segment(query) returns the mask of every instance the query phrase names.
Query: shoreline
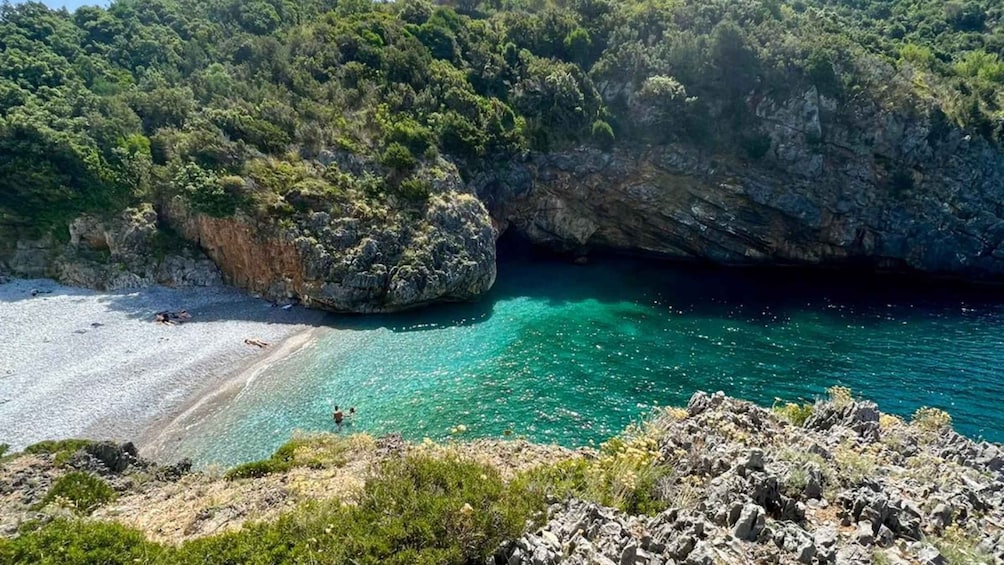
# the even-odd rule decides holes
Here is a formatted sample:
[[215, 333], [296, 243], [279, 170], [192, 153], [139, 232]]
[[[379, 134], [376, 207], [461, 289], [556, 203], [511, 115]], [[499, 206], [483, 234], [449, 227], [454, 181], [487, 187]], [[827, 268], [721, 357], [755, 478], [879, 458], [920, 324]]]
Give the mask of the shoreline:
[[[49, 279], [13, 279], [0, 285], [0, 385], [0, 441], [16, 451], [43, 440], [78, 437], [100, 440], [133, 441], [145, 454], [151, 452], [146, 446], [179, 417], [243, 374], [271, 364], [306, 345], [314, 334], [327, 325], [328, 313], [298, 307], [283, 309], [228, 286], [175, 289], [157, 286], [113, 292], [101, 292], [61, 285]], [[164, 311], [189, 311], [191, 319], [176, 325], [156, 324], [153, 314]], [[244, 339], [258, 339], [273, 345], [264, 350], [245, 344]]]
[[276, 364], [313, 346], [324, 332], [323, 328], [315, 327], [301, 330], [284, 338], [278, 343], [269, 345], [273, 348], [263, 357], [251, 360], [246, 364], [223, 375], [215, 383], [209, 383], [201, 390], [192, 395], [183, 403], [149, 424], [136, 441], [141, 456], [160, 463], [171, 463], [178, 458], [172, 455], [189, 430], [199, 425], [214, 411], [227, 405], [249, 385]]

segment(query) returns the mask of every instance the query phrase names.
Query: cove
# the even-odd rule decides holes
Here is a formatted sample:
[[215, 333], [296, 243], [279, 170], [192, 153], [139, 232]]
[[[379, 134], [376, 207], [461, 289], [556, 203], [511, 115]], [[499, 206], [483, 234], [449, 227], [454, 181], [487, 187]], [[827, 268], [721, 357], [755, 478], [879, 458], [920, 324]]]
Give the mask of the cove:
[[355, 406], [360, 413], [350, 430], [375, 434], [400, 433], [409, 440], [445, 439], [458, 424], [467, 427], [460, 437], [516, 437], [577, 447], [603, 441], [658, 405], [684, 405], [695, 390], [720, 391], [768, 406], [776, 400], [813, 400], [835, 384], [850, 386], [856, 395], [876, 401], [883, 411], [908, 417], [920, 406], [942, 407], [953, 416], [955, 429], [971, 436], [1004, 442], [1004, 302], [998, 299], [1000, 291], [905, 285], [902, 279], [868, 277], [838, 272], [771, 271], [765, 272], [686, 267], [615, 258], [580, 266], [523, 256], [500, 262], [498, 281], [489, 296], [477, 303], [445, 305], [393, 316], [332, 317], [331, 326], [316, 343], [269, 368], [224, 405], [194, 423], [171, 455], [192, 457], [198, 465], [237, 463], [267, 457], [295, 431], [332, 431], [331, 405]]

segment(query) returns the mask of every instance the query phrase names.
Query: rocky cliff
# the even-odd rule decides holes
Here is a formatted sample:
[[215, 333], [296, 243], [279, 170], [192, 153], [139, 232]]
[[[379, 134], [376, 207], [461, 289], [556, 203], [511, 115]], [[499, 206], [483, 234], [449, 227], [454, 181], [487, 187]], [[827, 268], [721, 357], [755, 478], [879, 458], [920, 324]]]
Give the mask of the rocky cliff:
[[200, 246], [222, 270], [226, 282], [273, 299], [302, 301], [306, 305], [341, 312], [385, 312], [401, 310], [440, 301], [465, 300], [479, 296], [490, 289], [495, 279], [495, 232], [484, 206], [473, 196], [452, 192], [432, 195], [415, 216], [374, 217], [361, 214], [338, 214], [333, 211], [314, 211], [298, 215], [293, 221], [282, 223], [241, 214], [228, 218], [216, 218], [191, 212], [179, 198], [166, 207], [168, 220], [188, 239]]
[[[16, 276], [33, 278], [44, 277], [54, 278], [65, 284], [110, 291], [161, 284], [169, 286], [212, 286], [222, 283], [217, 266], [196, 249], [174, 240], [158, 226], [158, 216], [152, 205], [144, 204], [108, 217], [86, 214], [74, 219], [63, 234], [49, 234], [37, 239], [25, 238], [0, 242], [0, 271], [6, 271]], [[67, 235], [69, 241], [60, 241]]]
[[1004, 273], [1004, 153], [984, 141], [948, 124], [936, 108], [909, 113], [865, 101], [836, 102], [810, 89], [781, 102], [765, 97], [746, 101], [758, 119], [740, 137], [759, 140], [763, 147], [742, 151], [712, 151], [693, 144], [638, 145], [622, 144], [610, 154], [587, 148], [552, 154], [538, 154], [479, 177], [474, 183], [499, 223], [538, 243], [580, 255], [594, 249], [650, 252], [670, 258], [703, 259], [730, 265], [832, 265], [852, 262], [882, 269], [953, 275], [972, 280], [1000, 280]]
[[[57, 244], [51, 239], [21, 241], [6, 253], [8, 270], [23, 276], [53, 276], [67, 283], [110, 289], [149, 284], [209, 284], [218, 279], [198, 252], [152, 259], [151, 246], [158, 222], [170, 225], [212, 259], [228, 283], [274, 299], [299, 300], [316, 307], [343, 312], [386, 312], [447, 300], [473, 299], [490, 289], [495, 277], [495, 237], [508, 228], [539, 244], [580, 256], [595, 250], [641, 252], [667, 258], [704, 260], [727, 265], [856, 265], [872, 269], [955, 277], [975, 281], [1004, 281], [1004, 152], [948, 123], [937, 106], [910, 99], [894, 107], [864, 100], [835, 101], [811, 88], [783, 100], [754, 96], [746, 101], [755, 119], [735, 136], [755, 144], [620, 143], [610, 152], [586, 147], [548, 154], [533, 153], [489, 168], [463, 183], [456, 167], [442, 160], [436, 165], [445, 173], [432, 181], [429, 198], [405, 205], [391, 201], [372, 209], [361, 192], [325, 202], [294, 191], [281, 197], [297, 209], [290, 218], [248, 212], [221, 219], [193, 212], [179, 196], [162, 205], [160, 219], [148, 205], [107, 221], [85, 215], [69, 226], [70, 244]], [[342, 165], [359, 176], [362, 169]]]

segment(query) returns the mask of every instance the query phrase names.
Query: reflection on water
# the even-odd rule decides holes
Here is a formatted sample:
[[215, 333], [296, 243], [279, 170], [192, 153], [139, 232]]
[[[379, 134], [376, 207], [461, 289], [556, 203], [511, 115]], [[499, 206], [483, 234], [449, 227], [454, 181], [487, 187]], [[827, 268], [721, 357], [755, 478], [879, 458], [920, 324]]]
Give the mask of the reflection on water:
[[603, 440], [655, 405], [684, 404], [695, 390], [719, 390], [768, 405], [776, 399], [811, 399], [822, 395], [827, 387], [840, 383], [879, 403], [883, 410], [907, 416], [921, 405], [941, 406], [952, 414], [959, 432], [1004, 441], [1004, 416], [997, 408], [1004, 399], [1004, 308], [988, 293], [930, 288], [903, 289], [895, 280], [836, 279], [833, 274], [777, 273], [685, 269], [612, 259], [585, 267], [525, 260], [501, 264], [499, 281], [489, 298], [474, 304], [457, 304], [393, 316], [333, 318], [334, 329], [314, 346], [277, 365], [246, 388], [236, 400], [194, 428], [176, 455], [194, 456], [197, 462], [230, 464], [267, 456], [295, 430], [330, 430], [332, 404], [358, 407], [355, 430], [381, 434], [398, 432], [412, 439], [447, 437], [451, 427], [464, 423], [467, 436], [523, 435], [539, 441], [576, 445]]

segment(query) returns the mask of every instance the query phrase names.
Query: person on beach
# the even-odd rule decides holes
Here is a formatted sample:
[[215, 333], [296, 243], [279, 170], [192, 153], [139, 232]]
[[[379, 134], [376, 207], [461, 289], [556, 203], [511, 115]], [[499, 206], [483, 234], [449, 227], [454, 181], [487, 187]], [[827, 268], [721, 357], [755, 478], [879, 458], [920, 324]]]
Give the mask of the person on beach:
[[344, 413], [340, 410], [339, 406], [334, 406], [333, 419], [336, 425], [339, 430], [341, 429], [344, 418]]
[[245, 339], [244, 344], [256, 346], [260, 348], [264, 348], [270, 345], [266, 342], [262, 341], [258, 339]]
[[174, 325], [174, 323], [171, 319], [171, 314], [167, 311], [156, 312], [154, 319], [156, 323], [157, 322], [166, 325]]
[[354, 406], [350, 407], [348, 415], [348, 421], [347, 423], [349, 426], [353, 425], [355, 414], [356, 416], [356, 410]]

